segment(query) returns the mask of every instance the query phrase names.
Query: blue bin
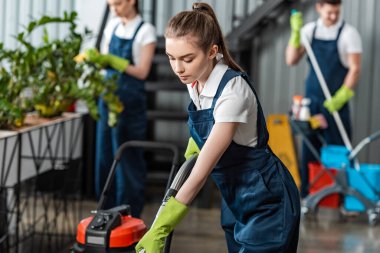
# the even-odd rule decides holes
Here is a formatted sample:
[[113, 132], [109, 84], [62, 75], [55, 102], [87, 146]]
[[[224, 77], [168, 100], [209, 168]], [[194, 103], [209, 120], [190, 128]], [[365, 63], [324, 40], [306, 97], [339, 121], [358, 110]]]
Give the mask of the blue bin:
[[[347, 169], [347, 173], [348, 181], [349, 186], [355, 189], [359, 192], [363, 194], [367, 199], [374, 203], [380, 200], [379, 194], [380, 192], [380, 165], [374, 164], [360, 164], [360, 170], [358, 171], [352, 168]], [[365, 211], [365, 207], [357, 198], [350, 196], [346, 196], [344, 200], [344, 206], [346, 210], [351, 211]]]
[[345, 146], [335, 145], [328, 145], [321, 148], [321, 161], [324, 166], [324, 167], [328, 168], [341, 169], [346, 167], [350, 167], [349, 164], [349, 159], [348, 159], [350, 152]]

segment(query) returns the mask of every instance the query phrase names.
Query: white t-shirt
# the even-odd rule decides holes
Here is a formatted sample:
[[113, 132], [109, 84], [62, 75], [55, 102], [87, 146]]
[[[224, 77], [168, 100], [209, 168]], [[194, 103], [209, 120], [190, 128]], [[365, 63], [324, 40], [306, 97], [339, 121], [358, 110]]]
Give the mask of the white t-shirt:
[[[257, 143], [257, 104], [256, 97], [244, 78], [239, 76], [230, 80], [227, 84], [216, 102], [213, 114], [216, 123], [219, 122], [239, 122], [236, 132], [233, 139], [237, 144], [254, 147]], [[223, 61], [219, 61], [211, 73], [200, 95], [198, 97], [197, 84], [187, 84], [187, 86], [190, 96], [198, 110], [211, 108], [213, 99], [215, 95], [221, 80], [228, 67]]]
[[[107, 53], [113, 32], [116, 26], [118, 25], [115, 32], [115, 35], [123, 39], [131, 39], [133, 36], [138, 26], [142, 22], [142, 17], [138, 14], [136, 17], [125, 25], [122, 23], [120, 18], [116, 17], [110, 20], [105, 28], [104, 33], [105, 42], [102, 49], [102, 53]], [[140, 62], [141, 48], [146, 45], [157, 41], [156, 32], [155, 27], [149, 23], [145, 22], [144, 23], [136, 35], [132, 48], [132, 52], [134, 64], [136, 65]]]
[[[360, 35], [354, 27], [350, 25], [345, 22], [344, 26], [340, 35], [338, 42], [338, 50], [341, 62], [344, 66], [348, 68], [348, 55], [354, 53], [362, 53], [362, 43]], [[301, 30], [302, 35], [306, 35], [305, 36], [311, 44], [312, 35], [316, 24], [317, 26], [315, 37], [316, 39], [325, 40], [335, 40], [337, 36], [339, 29], [344, 21], [340, 20], [335, 24], [326, 28], [321, 19], [319, 19], [315, 22], [311, 22], [306, 24]], [[302, 40], [302, 45], [304, 42], [304, 36], [301, 36]]]

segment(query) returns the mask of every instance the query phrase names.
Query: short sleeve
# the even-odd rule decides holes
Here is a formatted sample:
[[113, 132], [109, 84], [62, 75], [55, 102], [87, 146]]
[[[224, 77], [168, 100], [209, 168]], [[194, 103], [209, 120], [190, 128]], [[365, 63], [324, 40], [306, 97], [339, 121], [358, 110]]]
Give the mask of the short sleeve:
[[251, 89], [245, 80], [241, 76], [231, 79], [224, 89], [221, 95], [217, 101], [214, 110], [214, 116], [215, 122], [231, 122], [248, 123], [250, 116], [255, 109], [256, 99]]
[[140, 31], [141, 33], [141, 38], [138, 38], [141, 43], [142, 47], [146, 45], [157, 41], [156, 32], [155, 27], [149, 23], [144, 23], [144, 25], [141, 29]]
[[356, 53], [362, 53], [362, 44], [361, 37], [359, 33], [354, 27], [350, 26], [348, 26], [346, 30], [342, 35], [342, 41], [344, 49], [345, 52], [349, 54]]

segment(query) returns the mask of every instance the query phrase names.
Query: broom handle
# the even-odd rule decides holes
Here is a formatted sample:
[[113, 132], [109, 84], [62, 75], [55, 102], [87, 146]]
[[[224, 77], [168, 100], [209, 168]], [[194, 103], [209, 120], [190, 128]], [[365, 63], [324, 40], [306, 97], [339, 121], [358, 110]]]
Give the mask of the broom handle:
[[[308, 40], [304, 34], [303, 36], [304, 46], [309, 57], [312, 65], [316, 74], [320, 84], [323, 92], [327, 100], [331, 100], [331, 95], [325, 80], [319, 66], [313, 51]], [[350, 151], [352, 150], [352, 146], [339, 114], [336, 110], [333, 113], [333, 117], [337, 125], [340, 134], [347, 149]]]

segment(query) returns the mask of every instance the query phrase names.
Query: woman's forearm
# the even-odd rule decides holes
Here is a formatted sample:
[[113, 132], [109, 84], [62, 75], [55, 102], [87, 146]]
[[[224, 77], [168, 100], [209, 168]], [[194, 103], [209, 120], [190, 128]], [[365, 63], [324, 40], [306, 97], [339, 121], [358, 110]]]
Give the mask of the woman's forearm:
[[216, 123], [213, 128], [208, 139], [207, 140], [201, 151], [190, 175], [178, 192], [176, 196], [176, 199], [181, 202], [188, 205], [191, 203], [198, 193], [203, 186], [212, 170], [231, 142], [237, 127], [238, 123]]

